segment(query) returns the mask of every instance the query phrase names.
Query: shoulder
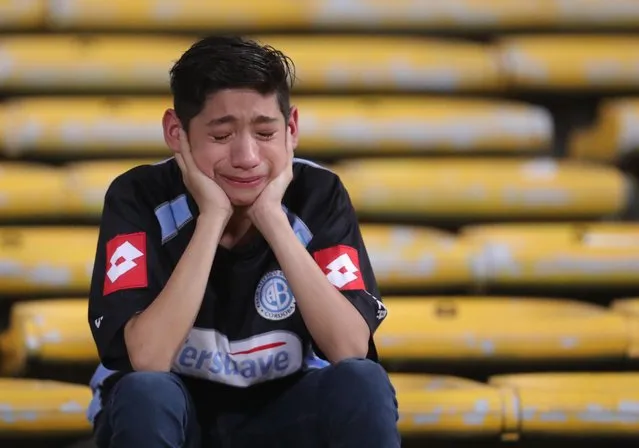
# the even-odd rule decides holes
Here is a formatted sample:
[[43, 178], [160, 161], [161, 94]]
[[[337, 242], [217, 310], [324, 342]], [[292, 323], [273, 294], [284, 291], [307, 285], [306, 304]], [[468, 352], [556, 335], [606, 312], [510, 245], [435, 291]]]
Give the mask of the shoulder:
[[293, 193], [306, 199], [327, 200], [334, 196], [342, 193], [345, 189], [338, 175], [327, 167], [309, 160], [298, 158], [293, 159], [294, 179], [292, 183], [292, 187]]
[[341, 180], [337, 174], [328, 168], [311, 161], [296, 158], [293, 165], [294, 171], [294, 178], [286, 197], [286, 205], [303, 219], [320, 222], [334, 212], [349, 210], [352, 208], [349, 196]]
[[138, 165], [120, 174], [112, 180], [107, 189], [105, 197], [105, 201], [128, 202], [135, 202], [138, 206], [147, 205], [152, 208], [178, 194], [182, 191], [183, 187], [180, 177], [179, 170], [173, 158], [150, 164]]

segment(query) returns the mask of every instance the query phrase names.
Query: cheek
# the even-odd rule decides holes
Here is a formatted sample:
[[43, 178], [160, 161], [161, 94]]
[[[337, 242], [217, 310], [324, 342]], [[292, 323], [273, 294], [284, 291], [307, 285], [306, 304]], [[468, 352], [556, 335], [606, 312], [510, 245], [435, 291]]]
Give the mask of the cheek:
[[262, 154], [265, 154], [265, 159], [268, 164], [270, 168], [270, 177], [274, 178], [275, 177], [280, 174], [287, 164], [287, 157], [285, 148], [281, 145], [274, 146], [269, 148]]
[[212, 152], [203, 149], [200, 149], [192, 151], [193, 159], [195, 163], [199, 170], [209, 177], [213, 177], [214, 173], [214, 169], [217, 163], [217, 162], [213, 156]]

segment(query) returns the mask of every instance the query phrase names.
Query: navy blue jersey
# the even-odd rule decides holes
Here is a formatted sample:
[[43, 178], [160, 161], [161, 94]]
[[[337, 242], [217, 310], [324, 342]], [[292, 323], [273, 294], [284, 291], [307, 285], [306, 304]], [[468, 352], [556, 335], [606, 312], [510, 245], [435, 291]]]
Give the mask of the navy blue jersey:
[[[218, 247], [202, 304], [193, 327], [173, 362], [172, 371], [180, 375], [197, 396], [224, 396], [226, 402], [258, 396], [273, 384], [283, 387], [307, 369], [328, 365], [307, 329], [276, 258], [264, 238], [257, 233], [249, 243], [230, 249]], [[111, 372], [118, 371], [104, 383], [103, 397], [122, 374], [132, 371], [122, 331], [128, 319], [146, 308], [162, 290], [187, 246], [194, 231], [198, 208], [183, 184], [180, 172], [174, 158], [159, 164], [139, 166], [121, 175], [112, 182], [105, 197], [89, 300], [89, 321], [102, 364]], [[338, 175], [311, 162], [295, 159], [293, 179], [282, 200], [282, 205], [297, 236], [325, 273], [328, 280], [349, 299], [365, 319], [371, 330], [368, 358], [378, 360], [372, 335], [386, 315], [352, 204]], [[101, 378], [108, 372], [100, 368]]]

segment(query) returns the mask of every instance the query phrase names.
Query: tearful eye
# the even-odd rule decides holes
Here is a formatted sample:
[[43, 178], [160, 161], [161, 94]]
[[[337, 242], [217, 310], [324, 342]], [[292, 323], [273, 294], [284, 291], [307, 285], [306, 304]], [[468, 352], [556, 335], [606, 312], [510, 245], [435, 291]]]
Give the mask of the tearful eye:
[[223, 141], [229, 138], [231, 134], [224, 134], [226, 135], [216, 136], [212, 136], [215, 141]]
[[270, 139], [274, 137], [275, 132], [258, 132], [257, 134], [260, 138], [265, 139]]

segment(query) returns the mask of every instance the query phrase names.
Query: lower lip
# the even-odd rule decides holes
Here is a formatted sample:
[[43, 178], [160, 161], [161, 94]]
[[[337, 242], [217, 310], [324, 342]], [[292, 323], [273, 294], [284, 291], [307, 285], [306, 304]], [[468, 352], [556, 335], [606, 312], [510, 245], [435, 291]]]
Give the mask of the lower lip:
[[222, 176], [225, 181], [231, 185], [238, 188], [250, 188], [254, 187], [258, 185], [262, 182], [263, 178], [258, 178], [248, 181], [239, 181], [235, 180]]

